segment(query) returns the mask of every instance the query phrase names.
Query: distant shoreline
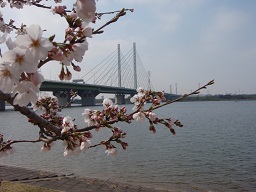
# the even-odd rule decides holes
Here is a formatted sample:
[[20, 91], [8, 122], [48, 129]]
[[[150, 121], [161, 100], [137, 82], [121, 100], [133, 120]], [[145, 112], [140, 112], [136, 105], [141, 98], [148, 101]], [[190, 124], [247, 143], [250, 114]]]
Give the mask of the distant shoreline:
[[[255, 100], [256, 102], [256, 94], [248, 94], [236, 95], [227, 94], [223, 95], [200, 95], [192, 96], [185, 98], [178, 102], [183, 102], [202, 101], [236, 101], [234, 102], [241, 101], [251, 101]], [[84, 107], [86, 106], [83, 106], [80, 104], [80, 100], [75, 100], [71, 107]], [[102, 106], [102, 103], [103, 99], [97, 99], [96, 105], [92, 105], [95, 106]], [[6, 110], [14, 110], [12, 106], [10, 104], [6, 103]], [[176, 99], [182, 95], [172, 95], [170, 99], [172, 100]], [[126, 103], [123, 105], [129, 104], [133, 104], [131, 103]], [[87, 106], [86, 107], [90, 107], [91, 106]]]

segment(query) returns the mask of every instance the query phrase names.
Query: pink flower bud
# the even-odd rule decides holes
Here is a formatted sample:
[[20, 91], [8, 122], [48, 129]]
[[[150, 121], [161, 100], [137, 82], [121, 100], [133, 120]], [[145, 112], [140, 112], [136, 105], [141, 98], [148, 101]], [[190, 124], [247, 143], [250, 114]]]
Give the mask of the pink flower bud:
[[80, 66], [76, 65], [75, 66], [72, 62], [71, 64], [72, 66], [75, 71], [80, 72], [81, 70]]
[[66, 38], [67, 41], [71, 41], [73, 38], [74, 37], [70, 35], [69, 34]]
[[77, 14], [72, 11], [70, 14], [70, 17], [74, 19], [77, 19]]
[[71, 80], [72, 79], [72, 75], [70, 71], [68, 69], [64, 77], [65, 80]]
[[68, 7], [65, 6], [56, 6], [51, 10], [54, 12], [61, 15], [66, 14], [66, 13], [65, 9]]

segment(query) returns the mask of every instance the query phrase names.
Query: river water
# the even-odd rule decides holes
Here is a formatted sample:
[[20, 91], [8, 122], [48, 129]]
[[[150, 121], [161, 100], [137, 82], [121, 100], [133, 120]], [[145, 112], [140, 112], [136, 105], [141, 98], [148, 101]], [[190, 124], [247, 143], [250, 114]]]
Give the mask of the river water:
[[[101, 147], [91, 149], [84, 154], [68, 157], [63, 157], [64, 148], [61, 142], [56, 145], [50, 152], [44, 153], [40, 152], [41, 144], [15, 144], [16, 152], [14, 155], [6, 157], [0, 159], [0, 164], [9, 165], [67, 173], [73, 173], [79, 176], [125, 182], [165, 189], [172, 189], [175, 191], [256, 191], [256, 101], [219, 101], [215, 102], [183, 102], [173, 104], [157, 111], [157, 115], [165, 117], [173, 116], [184, 124], [184, 128], [177, 128], [177, 133], [174, 137], [164, 126], [157, 126], [157, 133], [153, 134], [149, 131], [147, 122], [138, 123], [134, 123], [130, 125], [122, 124], [118, 124], [127, 134], [125, 141], [130, 144], [126, 151], [118, 148], [118, 157], [108, 156], [104, 153], [105, 149]], [[25, 117], [14, 111], [0, 112], [0, 133], [12, 139], [24, 138], [27, 139], [37, 139], [38, 129], [28, 123]], [[84, 126], [81, 114], [84, 108], [80, 107], [65, 109], [62, 113], [67, 114], [76, 119], [76, 123], [80, 126]], [[94, 137], [91, 143], [95, 143], [103, 138], [107, 138], [111, 134], [105, 130], [101, 130], [96, 134], [93, 132]], [[132, 105], [126, 105], [128, 111], [132, 109]], [[89, 109], [100, 109], [100, 106], [96, 106]]]

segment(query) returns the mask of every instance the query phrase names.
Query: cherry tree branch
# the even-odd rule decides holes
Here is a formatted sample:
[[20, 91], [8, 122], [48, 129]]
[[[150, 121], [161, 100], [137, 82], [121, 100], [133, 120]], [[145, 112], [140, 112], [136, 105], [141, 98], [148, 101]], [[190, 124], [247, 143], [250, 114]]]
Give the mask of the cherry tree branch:
[[104, 32], [101, 30], [112, 23], [116, 22], [120, 17], [125, 15], [126, 14], [125, 10], [127, 9], [123, 9], [117, 13], [115, 17], [114, 17], [109, 21], [104, 24], [104, 25], [97, 29], [98, 30], [93, 31], [93, 34], [100, 34]]
[[5, 150], [6, 149], [11, 148], [9, 147], [13, 144], [20, 143], [37, 143], [43, 141], [40, 139], [36, 140], [16, 140], [10, 141], [2, 145], [0, 145], [0, 152]]
[[[199, 94], [199, 91], [206, 88], [208, 86], [213, 84], [214, 82], [214, 80], [211, 80], [211, 81], [199, 88], [192, 92], [188, 94], [185, 94], [174, 100], [169, 100], [162, 104], [149, 109], [143, 111], [144, 113], [147, 112], [153, 111], [164, 106], [183, 100], [183, 99], [192, 95]], [[109, 125], [114, 124], [121, 121], [124, 122], [126, 122], [127, 119], [122, 120], [122, 119], [117, 118], [109, 121], [104, 122], [104, 124], [99, 125], [95, 126], [97, 125], [90, 126], [83, 128], [75, 130], [75, 132], [83, 132], [92, 130], [98, 128], [103, 127], [107, 127]], [[128, 120], [129, 119], [133, 119], [132, 116], [137, 113], [142, 109], [140, 108], [135, 111], [127, 115]]]
[[38, 67], [39, 68], [43, 67], [42, 66], [50, 61], [54, 60], [49, 57], [47, 58], [46, 59], [39, 62]]
[[11, 94], [7, 94], [3, 93], [0, 89], [0, 100], [3, 100], [7, 102], [13, 106], [15, 110], [20, 112], [20, 113], [33, 120], [33, 124], [38, 125], [39, 127], [39, 125], [43, 127], [49, 131], [52, 132], [57, 135], [61, 135], [61, 129], [58, 127], [53, 125], [46, 120], [41, 117], [35, 113], [35, 112], [30, 109], [26, 107], [21, 107], [18, 105], [13, 105], [14, 97], [11, 97]]

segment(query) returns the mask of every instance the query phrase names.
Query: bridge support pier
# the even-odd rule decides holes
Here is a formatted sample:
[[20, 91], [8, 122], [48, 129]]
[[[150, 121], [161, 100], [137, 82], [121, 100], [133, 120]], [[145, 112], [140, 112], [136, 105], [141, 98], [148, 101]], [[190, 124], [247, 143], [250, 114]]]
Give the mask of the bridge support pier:
[[123, 94], [116, 94], [115, 97], [115, 103], [118, 104], [125, 104], [125, 95]]
[[80, 92], [78, 93], [81, 98], [82, 104], [82, 106], [91, 106], [96, 105], [96, 98], [95, 100], [96, 96], [100, 93], [97, 91], [83, 91], [85, 92]]
[[5, 111], [5, 101], [4, 100], [0, 100], [0, 111]]
[[57, 97], [58, 101], [60, 106], [66, 106], [70, 101], [70, 92], [68, 91], [55, 91], [54, 90], [53, 95]]

